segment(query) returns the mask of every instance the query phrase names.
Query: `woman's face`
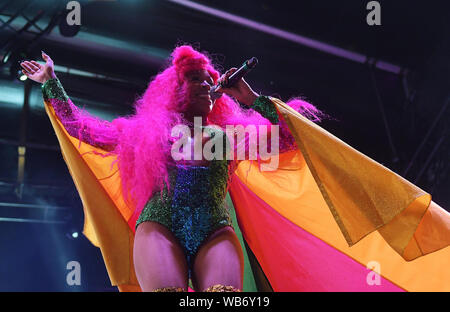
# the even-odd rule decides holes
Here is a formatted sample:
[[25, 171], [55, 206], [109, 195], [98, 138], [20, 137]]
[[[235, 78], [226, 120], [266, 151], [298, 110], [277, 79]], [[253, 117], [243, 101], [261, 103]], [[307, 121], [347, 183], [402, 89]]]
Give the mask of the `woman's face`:
[[185, 116], [207, 116], [210, 111], [212, 106], [212, 102], [210, 96], [210, 89], [214, 84], [213, 79], [207, 70], [196, 70], [185, 73], [185, 79], [182, 86], [182, 91], [184, 95], [184, 110], [183, 112]]

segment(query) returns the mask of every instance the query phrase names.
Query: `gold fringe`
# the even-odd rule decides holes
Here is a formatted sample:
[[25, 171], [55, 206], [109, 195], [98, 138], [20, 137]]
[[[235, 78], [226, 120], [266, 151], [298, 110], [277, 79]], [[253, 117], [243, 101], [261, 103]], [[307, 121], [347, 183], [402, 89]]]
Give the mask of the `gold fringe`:
[[166, 287], [162, 288], [158, 288], [152, 291], [153, 292], [184, 292], [185, 290], [183, 288], [179, 287]]
[[206, 292], [241, 292], [241, 290], [232, 286], [227, 286], [219, 284], [217, 284], [212, 286], [211, 286], [204, 290]]

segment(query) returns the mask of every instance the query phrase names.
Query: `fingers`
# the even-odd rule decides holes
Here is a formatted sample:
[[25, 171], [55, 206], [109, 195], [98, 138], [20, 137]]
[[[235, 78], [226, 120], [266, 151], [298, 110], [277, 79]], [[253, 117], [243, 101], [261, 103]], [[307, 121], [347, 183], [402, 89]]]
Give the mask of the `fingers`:
[[231, 68], [228, 70], [227, 70], [225, 74], [227, 75], [228, 73], [230, 75], [236, 71], [237, 71], [237, 68], [233, 67]]
[[22, 68], [22, 73], [28, 77], [31, 75], [31, 74], [27, 72], [23, 69]]
[[228, 84], [228, 80], [231, 75], [238, 70], [234, 67], [229, 69], [220, 77], [219, 82], [220, 86]]
[[32, 75], [33, 74], [33, 70], [24, 62], [23, 62], [20, 64], [22, 68], [22, 72], [27, 75], [28, 73], [28, 75]]
[[24, 70], [30, 74], [34, 74], [36, 72], [40, 70], [40, 67], [39, 67], [32, 63], [28, 61], [25, 61], [20, 64]]
[[44, 51], [40, 51], [42, 52], [42, 58], [47, 62], [45, 63], [49, 66], [53, 66], [53, 61]]
[[228, 78], [235, 72], [237, 71], [237, 68], [233, 67], [233, 68], [228, 69], [223, 76], [226, 81], [227, 82], [228, 82]]
[[31, 61], [32, 64], [36, 66], [40, 69], [42, 69], [42, 65], [35, 61]]
[[33, 71], [37, 71], [41, 68], [40, 67], [34, 64], [30, 61], [25, 61], [24, 63], [30, 67], [31, 67]]

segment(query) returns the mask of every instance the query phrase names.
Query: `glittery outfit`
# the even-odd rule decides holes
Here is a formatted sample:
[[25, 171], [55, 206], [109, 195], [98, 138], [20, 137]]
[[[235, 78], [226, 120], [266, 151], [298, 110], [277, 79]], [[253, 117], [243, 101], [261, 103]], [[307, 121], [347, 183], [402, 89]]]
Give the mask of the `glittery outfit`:
[[63, 123], [64, 127], [69, 134], [90, 145], [109, 151], [113, 150], [117, 142], [118, 134], [109, 122], [97, 118], [98, 127], [110, 127], [108, 134], [92, 131], [96, 129], [90, 129], [79, 120], [80, 113], [79, 109], [75, 106], [67, 95], [63, 87], [58, 79], [50, 79], [42, 85], [42, 91], [44, 100], [50, 102], [59, 120]]
[[[136, 228], [144, 221], [154, 221], [163, 225], [175, 235], [184, 249], [189, 268], [189, 277], [192, 277], [192, 266], [195, 255], [201, 245], [209, 235], [218, 229], [227, 226], [232, 226], [231, 218], [225, 204], [225, 198], [231, 170], [233, 163], [225, 158], [209, 160], [208, 166], [193, 166], [174, 162], [167, 165], [169, 177], [169, 187], [165, 186], [162, 191], [155, 193], [146, 204], [136, 223]], [[113, 150], [116, 143], [113, 137], [98, 137], [95, 133], [78, 122], [77, 117], [79, 112], [76, 106], [71, 102], [59, 81], [55, 79], [50, 79], [42, 87], [44, 99], [51, 103], [58, 117], [69, 134], [93, 146], [99, 147], [105, 150]], [[286, 132], [287, 126], [279, 122], [279, 117], [275, 107], [267, 96], [259, 96], [251, 107], [272, 123], [280, 125], [280, 150], [287, 149], [294, 144], [294, 139]], [[203, 129], [213, 138], [221, 130], [207, 126]], [[225, 147], [227, 136], [222, 132], [223, 142]], [[109, 126], [106, 121], [102, 126]]]
[[136, 227], [141, 223], [147, 221], [155, 221], [164, 225], [177, 237], [185, 252], [190, 276], [195, 255], [202, 242], [214, 231], [225, 226], [232, 226], [231, 219], [224, 200], [227, 191], [228, 169], [227, 160], [212, 160], [210, 166], [196, 166], [176, 165], [168, 168], [171, 187], [157, 193], [148, 201], [136, 223]]

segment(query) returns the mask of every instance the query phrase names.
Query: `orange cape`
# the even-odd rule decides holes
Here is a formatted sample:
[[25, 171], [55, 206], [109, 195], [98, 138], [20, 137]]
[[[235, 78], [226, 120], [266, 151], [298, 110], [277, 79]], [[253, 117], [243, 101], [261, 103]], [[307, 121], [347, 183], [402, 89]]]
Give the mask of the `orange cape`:
[[[406, 180], [343, 142], [319, 126], [310, 121], [279, 100], [271, 99], [295, 138], [299, 149], [280, 155], [280, 167], [275, 171], [259, 171], [256, 163], [240, 162], [230, 187], [230, 193], [242, 233], [275, 291], [323, 290], [328, 291], [351, 290], [373, 290], [369, 277], [377, 284], [377, 278], [381, 279], [386, 287], [380, 290], [433, 291], [450, 291], [449, 248], [444, 248], [450, 245], [450, 214], [431, 201], [431, 196]], [[103, 157], [90, 151], [103, 152], [70, 136], [57, 118], [50, 104], [46, 102], [45, 108], [59, 141], [62, 153], [81, 198], [85, 217], [83, 234], [96, 246], [100, 248], [112, 285], [118, 286], [120, 291], [140, 291], [133, 265], [134, 224], [129, 224], [134, 208], [126, 205], [123, 199], [120, 178], [114, 156]], [[374, 279], [370, 269], [377, 274]], [[329, 265], [330, 261], [335, 261], [336, 265]]]

